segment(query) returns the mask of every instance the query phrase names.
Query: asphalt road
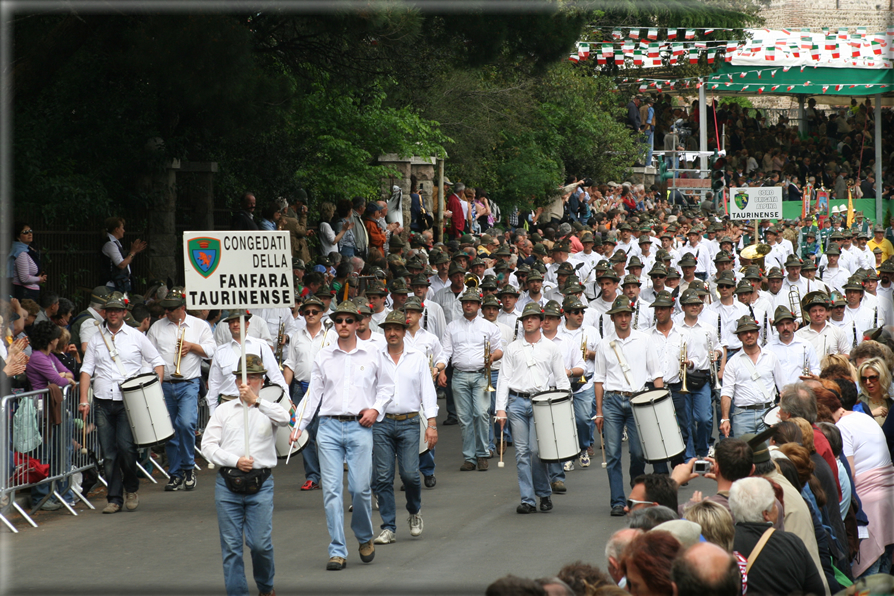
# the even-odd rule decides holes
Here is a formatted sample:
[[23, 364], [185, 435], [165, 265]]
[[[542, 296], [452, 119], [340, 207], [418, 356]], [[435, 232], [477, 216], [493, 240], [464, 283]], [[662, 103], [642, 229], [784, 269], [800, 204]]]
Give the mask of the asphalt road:
[[[518, 515], [514, 510], [520, 501], [513, 450], [507, 449], [506, 466], [499, 470], [494, 459], [488, 472], [459, 472], [462, 463], [459, 426], [440, 426], [435, 489], [423, 489], [424, 534], [410, 538], [402, 492], [397, 492], [397, 543], [377, 547], [374, 562], [362, 564], [347, 520], [349, 554], [347, 568], [338, 572], [326, 571], [328, 536], [320, 491], [299, 492], [304, 479], [301, 457], [293, 458], [287, 468], [282, 460], [274, 472], [275, 483], [274, 542], [276, 562], [276, 592], [280, 594], [483, 594], [487, 584], [508, 573], [533, 578], [555, 574], [565, 563], [581, 560], [605, 569], [604, 546], [611, 533], [625, 526], [625, 519], [610, 517], [608, 482], [598, 448], [591, 467], [567, 473], [568, 493], [553, 496], [553, 512]], [[200, 471], [195, 491], [163, 493], [164, 479], [156, 472], [159, 485], [142, 480], [139, 510], [111, 515], [99, 514], [105, 503], [104, 493], [91, 497], [95, 512], [80, 504], [78, 518], [62, 512], [39, 512], [37, 529], [14, 517], [19, 535], [1, 529], [0, 592], [7, 594], [223, 594], [224, 588], [217, 522], [213, 496], [214, 470]], [[683, 491], [686, 499], [696, 489], [712, 491], [714, 482], [698, 479]], [[255, 591], [246, 550], [246, 564], [251, 592]], [[374, 511], [374, 528], [382, 522]]]

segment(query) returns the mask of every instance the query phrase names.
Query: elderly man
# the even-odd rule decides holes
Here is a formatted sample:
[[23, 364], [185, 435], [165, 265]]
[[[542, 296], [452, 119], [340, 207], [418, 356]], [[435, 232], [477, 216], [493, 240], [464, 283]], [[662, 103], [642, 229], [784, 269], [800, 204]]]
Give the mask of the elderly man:
[[706, 594], [717, 596], [739, 596], [742, 591], [742, 582], [737, 561], [733, 556], [715, 544], [707, 542], [700, 542], [690, 547], [681, 553], [673, 564], [671, 574], [675, 595], [680, 596], [702, 596]]

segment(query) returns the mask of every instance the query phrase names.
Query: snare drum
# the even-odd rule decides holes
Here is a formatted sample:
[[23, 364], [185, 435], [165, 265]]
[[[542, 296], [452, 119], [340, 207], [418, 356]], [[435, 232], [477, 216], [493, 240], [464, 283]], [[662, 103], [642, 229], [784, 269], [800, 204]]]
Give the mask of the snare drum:
[[574, 459], [581, 451], [578, 438], [571, 391], [543, 391], [531, 397], [533, 415], [540, 459], [545, 462], [562, 462]]
[[762, 416], [762, 420], [765, 426], [768, 427], [781, 423], [781, 420], [779, 417], [780, 406], [777, 405], [765, 411]]
[[278, 385], [269, 385], [261, 388], [258, 397], [263, 400], [275, 403], [281, 403], [285, 397], [285, 391]]
[[141, 448], [164, 442], [173, 436], [174, 432], [171, 419], [166, 404], [162, 388], [157, 375], [153, 373], [146, 373], [126, 379], [120, 386], [127, 417], [131, 427], [135, 446]]
[[685, 450], [685, 446], [677, 420], [670, 392], [666, 389], [658, 389], [650, 391], [645, 391], [631, 398], [630, 403], [642, 448], [645, 461], [651, 463], [664, 461], [682, 454]]

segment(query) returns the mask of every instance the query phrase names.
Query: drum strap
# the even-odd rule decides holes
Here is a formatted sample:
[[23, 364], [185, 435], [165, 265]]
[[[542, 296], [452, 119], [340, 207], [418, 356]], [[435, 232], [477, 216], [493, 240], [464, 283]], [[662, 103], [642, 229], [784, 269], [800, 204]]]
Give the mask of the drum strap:
[[766, 400], [765, 403], [773, 401], [764, 384], [759, 382], [760, 376], [755, 367], [753, 362], [749, 356], [743, 352], [742, 359], [745, 363], [746, 367], [749, 371], [751, 378], [755, 383]]
[[623, 351], [621, 347], [616, 341], [612, 340], [609, 345], [614, 351], [620, 365], [626, 381], [632, 388], [632, 384], [629, 377], [628, 372], [631, 370], [624, 356]]
[[112, 339], [112, 343], [110, 346], [108, 339], [105, 334], [102, 326], [98, 321], [94, 321], [98, 329], [98, 331], [103, 340], [105, 345], [109, 352], [112, 359], [115, 363], [121, 375], [122, 379], [126, 379], [127, 377], [120, 359], [117, 349], [114, 345], [114, 336]]

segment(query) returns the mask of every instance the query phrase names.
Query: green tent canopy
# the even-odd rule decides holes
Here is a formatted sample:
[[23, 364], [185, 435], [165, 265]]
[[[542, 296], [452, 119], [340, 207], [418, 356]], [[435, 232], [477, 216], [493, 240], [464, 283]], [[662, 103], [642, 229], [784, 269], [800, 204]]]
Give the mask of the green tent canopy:
[[769, 61], [766, 66], [733, 66], [726, 62], [713, 74], [705, 77], [704, 82], [707, 93], [716, 95], [735, 94], [758, 95], [803, 95], [820, 96], [824, 95], [857, 96], [869, 96], [894, 93], [894, 69], [846, 68], [783, 66], [775, 66]]

